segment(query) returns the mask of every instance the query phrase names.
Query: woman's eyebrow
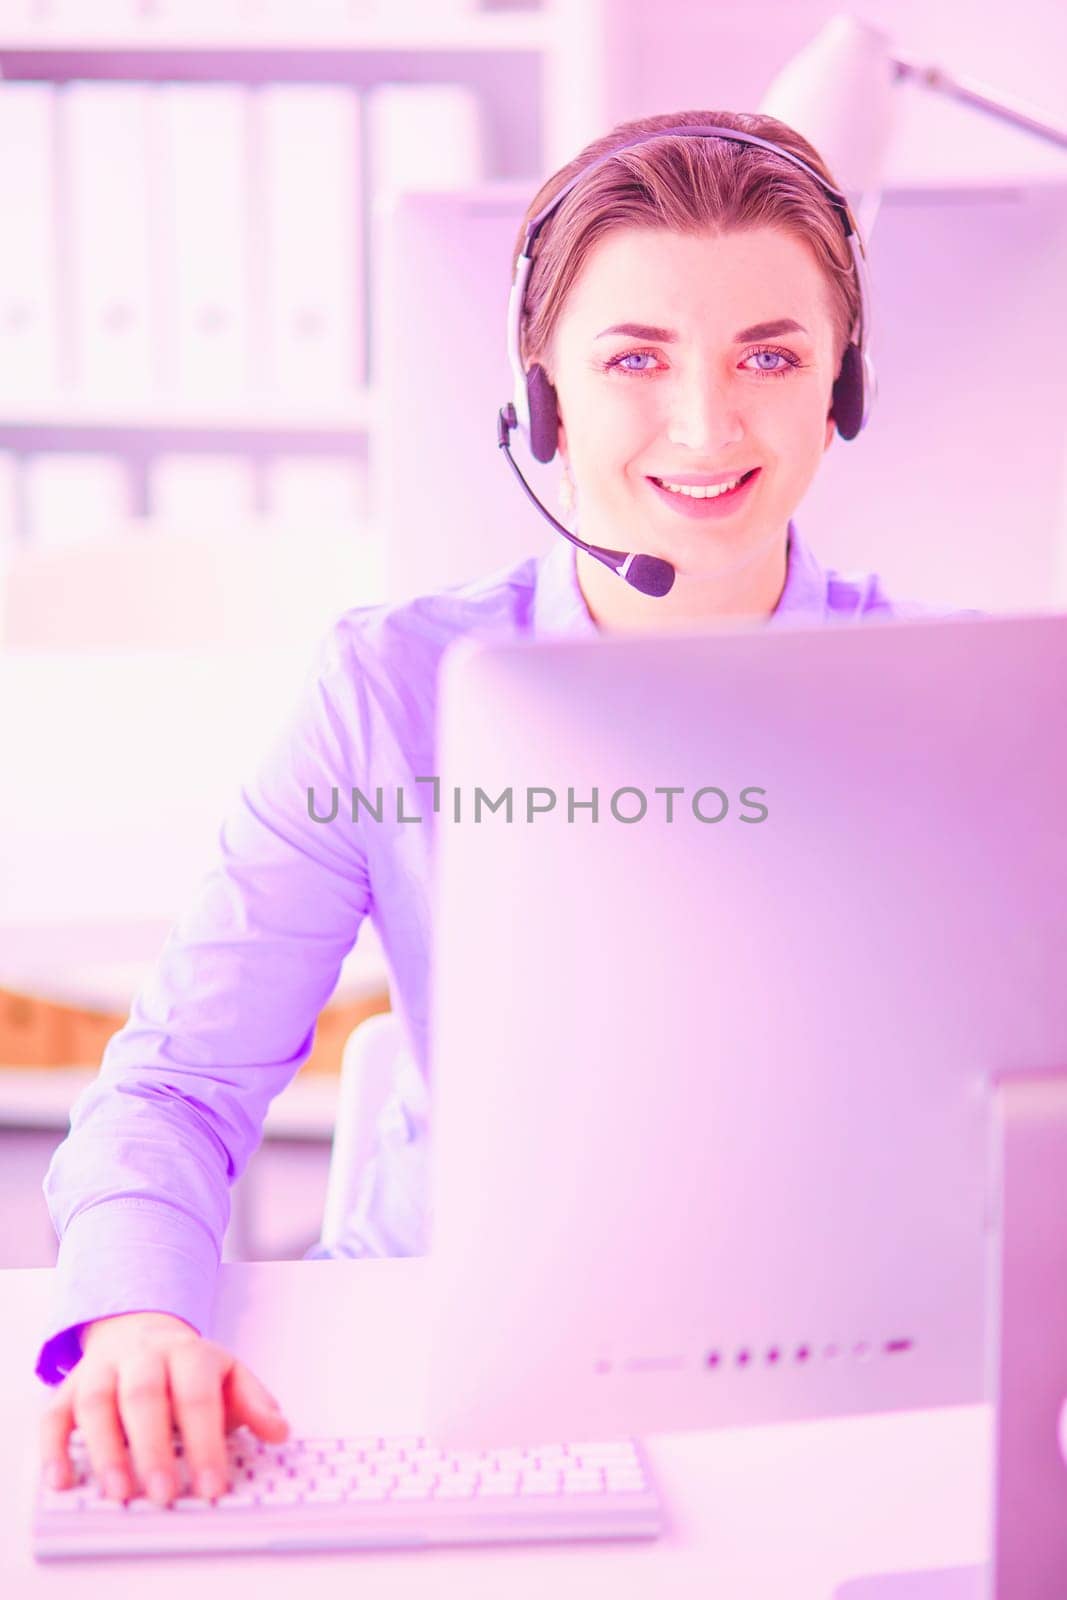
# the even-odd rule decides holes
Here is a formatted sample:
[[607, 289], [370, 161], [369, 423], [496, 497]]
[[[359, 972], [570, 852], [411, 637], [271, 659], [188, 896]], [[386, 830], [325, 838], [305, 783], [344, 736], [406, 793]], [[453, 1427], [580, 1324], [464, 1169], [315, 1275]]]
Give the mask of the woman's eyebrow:
[[[594, 337], [598, 339], [611, 335], [619, 335], [647, 340], [659, 343], [677, 342], [678, 336], [673, 330], [636, 323], [620, 323], [603, 330]], [[808, 330], [793, 319], [785, 318], [756, 324], [735, 334], [734, 342], [739, 343], [774, 337], [781, 334], [796, 332], [806, 334]]]

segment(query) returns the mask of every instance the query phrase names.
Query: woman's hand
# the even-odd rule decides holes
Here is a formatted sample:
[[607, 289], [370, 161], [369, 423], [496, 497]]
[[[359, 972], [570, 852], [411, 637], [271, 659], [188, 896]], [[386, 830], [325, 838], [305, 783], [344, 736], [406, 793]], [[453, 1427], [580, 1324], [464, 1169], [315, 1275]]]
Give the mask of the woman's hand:
[[41, 1460], [46, 1483], [57, 1489], [68, 1488], [74, 1480], [68, 1440], [76, 1425], [84, 1437], [91, 1467], [105, 1497], [125, 1500], [143, 1490], [157, 1504], [168, 1505], [181, 1486], [173, 1444], [173, 1429], [181, 1435], [189, 1476], [188, 1492], [211, 1500], [227, 1490], [228, 1468], [225, 1434], [244, 1423], [267, 1441], [280, 1444], [288, 1435], [288, 1425], [271, 1395], [253, 1372], [221, 1346], [201, 1336], [182, 1318], [159, 1312], [138, 1312], [101, 1318], [82, 1327], [82, 1358], [58, 1387], [41, 1420]]

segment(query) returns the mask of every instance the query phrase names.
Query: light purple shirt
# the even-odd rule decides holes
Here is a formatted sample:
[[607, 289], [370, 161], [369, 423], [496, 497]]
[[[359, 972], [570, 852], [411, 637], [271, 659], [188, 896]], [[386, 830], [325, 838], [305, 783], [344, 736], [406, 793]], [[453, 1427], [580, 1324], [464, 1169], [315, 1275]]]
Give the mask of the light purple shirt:
[[[327, 827], [309, 816], [308, 789], [320, 815], [329, 812], [332, 789], [394, 792], [431, 797], [414, 780], [435, 773], [436, 676], [445, 647], [460, 634], [597, 634], [578, 583], [574, 548], [561, 539], [548, 552], [473, 582], [398, 605], [353, 608], [341, 614], [321, 642], [296, 708], [221, 824], [220, 850], [133, 1002], [129, 1018], [105, 1049], [99, 1073], [72, 1109], [70, 1132], [53, 1156], [43, 1188], [60, 1242], [52, 1312], [35, 1371], [45, 1383], [56, 1384], [80, 1359], [80, 1326], [97, 1317], [137, 1310], [170, 1311], [207, 1334], [232, 1182], [241, 1175], [258, 1143], [268, 1103], [288, 1084], [310, 1053], [315, 1025], [365, 916], [372, 919], [389, 963], [393, 1000], [411, 1046], [394, 1094], [378, 1123], [376, 1147], [341, 1248], [315, 1255], [410, 1255], [424, 1252], [432, 805], [424, 804], [425, 824], [397, 824], [387, 805], [382, 821]], [[844, 575], [822, 568], [791, 523], [786, 582], [768, 626], [936, 614], [939, 607], [889, 601], [875, 575]]]

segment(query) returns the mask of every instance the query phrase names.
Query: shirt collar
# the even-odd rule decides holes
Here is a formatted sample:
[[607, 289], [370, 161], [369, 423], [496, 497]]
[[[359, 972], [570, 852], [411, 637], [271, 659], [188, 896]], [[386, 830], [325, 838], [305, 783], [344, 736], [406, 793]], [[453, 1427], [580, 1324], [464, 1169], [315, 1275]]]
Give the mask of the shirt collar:
[[[577, 578], [576, 548], [560, 536], [538, 563], [533, 608], [533, 632], [538, 636], [557, 634], [598, 635], [599, 631], [590, 613]], [[787, 548], [787, 568], [785, 582], [775, 610], [764, 620], [768, 626], [823, 622], [827, 613], [827, 575], [799, 533], [794, 522], [790, 520]]]
[[586, 603], [577, 578], [575, 547], [559, 535], [538, 564], [533, 609], [533, 630], [535, 635], [570, 634], [598, 635], [599, 631]]
[[788, 527], [787, 568], [785, 582], [775, 609], [765, 620], [768, 625], [788, 625], [792, 623], [820, 623], [826, 619], [828, 610], [828, 575], [800, 534], [792, 519]]

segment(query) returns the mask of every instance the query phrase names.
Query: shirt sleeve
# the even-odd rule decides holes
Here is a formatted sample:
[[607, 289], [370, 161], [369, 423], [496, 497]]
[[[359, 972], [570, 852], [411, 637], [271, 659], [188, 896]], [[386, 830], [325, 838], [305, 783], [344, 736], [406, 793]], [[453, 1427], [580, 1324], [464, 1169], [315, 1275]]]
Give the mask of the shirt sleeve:
[[[229, 1190], [257, 1146], [268, 1104], [289, 1082], [312, 1050], [316, 1018], [335, 988], [340, 968], [370, 907], [370, 874], [360, 831], [348, 825], [345, 798], [359, 781], [367, 753], [366, 701], [348, 611], [321, 642], [294, 708], [220, 825], [218, 858], [170, 933], [121, 1030], [110, 1038], [98, 1074], [73, 1106], [68, 1136], [54, 1153], [43, 1189], [60, 1242], [50, 1315], [35, 1372], [47, 1384], [57, 1384], [81, 1357], [80, 1330], [92, 1318], [139, 1310], [165, 1311], [183, 1318], [203, 1334], [209, 1328], [216, 1275], [229, 1214]], [[312, 820], [308, 791], [313, 788], [315, 816], [330, 816], [332, 789], [338, 789], [337, 816], [330, 822]]]

